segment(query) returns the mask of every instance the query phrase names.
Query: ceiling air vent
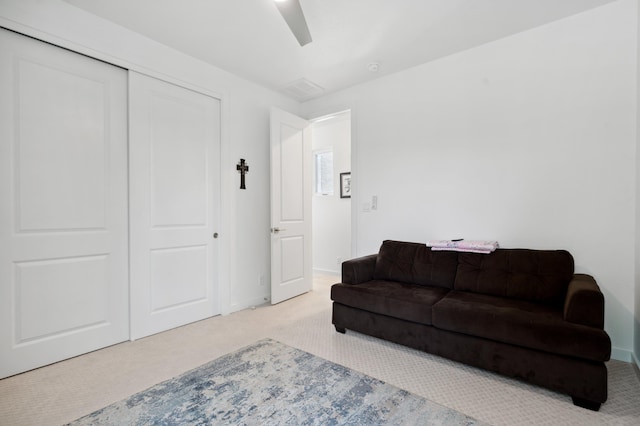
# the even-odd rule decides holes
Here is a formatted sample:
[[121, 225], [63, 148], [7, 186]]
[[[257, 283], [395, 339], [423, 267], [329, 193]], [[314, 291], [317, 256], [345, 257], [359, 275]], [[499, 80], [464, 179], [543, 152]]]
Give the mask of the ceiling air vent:
[[303, 78], [290, 83], [279, 90], [289, 96], [294, 98], [299, 101], [303, 101], [308, 100], [321, 94], [324, 90], [323, 88], [312, 82]]

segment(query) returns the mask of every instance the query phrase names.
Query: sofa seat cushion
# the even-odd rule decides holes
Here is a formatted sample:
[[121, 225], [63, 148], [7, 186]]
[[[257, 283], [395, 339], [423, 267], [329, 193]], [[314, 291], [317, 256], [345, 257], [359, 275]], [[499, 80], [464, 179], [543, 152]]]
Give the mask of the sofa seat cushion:
[[448, 291], [443, 288], [378, 280], [374, 280], [365, 283], [353, 285], [339, 283], [332, 286], [331, 291], [331, 300], [341, 304], [379, 314], [393, 317], [426, 325], [432, 325], [432, 314], [431, 309], [434, 303], [442, 299]]
[[375, 266], [373, 278], [377, 280], [394, 281], [407, 283], [441, 287], [449, 289], [453, 288], [458, 262], [457, 252], [433, 251], [424, 244], [385, 240], [380, 248]]
[[433, 316], [433, 325], [437, 328], [547, 352], [596, 361], [606, 361], [610, 358], [611, 346], [607, 333], [600, 329], [572, 323], [563, 320], [563, 313], [561, 309], [539, 304], [493, 296], [455, 291], [451, 291], [432, 308]]

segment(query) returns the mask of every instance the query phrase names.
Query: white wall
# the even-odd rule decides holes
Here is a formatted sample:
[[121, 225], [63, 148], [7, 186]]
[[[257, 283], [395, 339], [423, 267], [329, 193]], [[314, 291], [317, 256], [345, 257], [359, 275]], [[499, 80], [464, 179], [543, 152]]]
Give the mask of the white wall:
[[334, 195], [314, 195], [312, 201], [313, 268], [316, 272], [337, 274], [341, 273], [341, 262], [350, 258], [351, 250], [351, 198], [340, 198], [340, 185], [339, 176], [341, 172], [351, 172], [351, 125], [350, 112], [345, 112], [312, 124], [312, 143], [314, 151], [331, 148], [333, 152], [334, 166]]
[[[222, 98], [222, 222], [220, 227], [221, 261], [221, 311], [228, 312], [263, 302], [269, 294], [270, 247], [269, 218], [269, 107], [276, 106], [294, 112], [299, 108], [297, 102], [155, 42], [58, 0], [3, 0], [0, 4], [0, 25], [106, 61], [195, 89]], [[245, 158], [251, 167], [247, 179], [247, 190], [239, 191], [239, 177], [235, 167], [240, 158]], [[266, 277], [264, 285], [260, 286], [260, 276]]]
[[[640, 367], [640, 109], [639, 111], [640, 101], [640, 73], [637, 72], [637, 89], [636, 94], [637, 96], [636, 107], [636, 184], [635, 196], [636, 202], [636, 226], [635, 235], [636, 239], [635, 266], [635, 287], [634, 344], [634, 361], [636, 366]], [[637, 52], [638, 68], [640, 71], [640, 29], [638, 32]], [[637, 18], [638, 25], [640, 26], [640, 8], [639, 6]]]
[[[358, 181], [355, 190], [357, 254], [376, 253], [382, 240], [387, 238], [414, 241], [444, 238], [497, 239], [502, 246], [569, 250], [575, 257], [577, 271], [594, 274], [606, 297], [606, 328], [612, 339], [615, 358], [629, 360], [633, 337], [634, 287], [636, 133], [636, 0], [622, 0], [390, 76], [303, 104], [303, 110], [308, 116], [337, 104], [351, 104], [356, 136], [353, 140]], [[364, 213], [360, 207], [374, 195], [379, 196], [379, 211]]]

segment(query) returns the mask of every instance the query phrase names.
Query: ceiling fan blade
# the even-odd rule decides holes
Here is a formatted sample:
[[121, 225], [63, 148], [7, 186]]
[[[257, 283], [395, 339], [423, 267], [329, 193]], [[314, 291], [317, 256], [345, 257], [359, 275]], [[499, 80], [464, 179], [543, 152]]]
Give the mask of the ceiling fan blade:
[[299, 0], [287, 0], [285, 1], [276, 1], [276, 6], [301, 46], [303, 46], [311, 42], [312, 40], [303, 12]]

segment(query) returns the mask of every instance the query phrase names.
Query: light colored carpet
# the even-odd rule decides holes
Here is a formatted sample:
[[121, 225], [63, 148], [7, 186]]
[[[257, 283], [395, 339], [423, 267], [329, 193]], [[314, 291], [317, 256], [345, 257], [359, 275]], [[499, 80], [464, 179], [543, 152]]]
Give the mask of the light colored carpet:
[[572, 406], [570, 397], [414, 350], [349, 331], [344, 335], [335, 332], [331, 322], [330, 284], [340, 280], [336, 277], [317, 277], [314, 291], [274, 306], [264, 306], [206, 320], [133, 342], [124, 343], [0, 381], [0, 425], [56, 425], [71, 421], [215, 359], [265, 338], [271, 338], [366, 374], [488, 423], [498, 425], [640, 425], [640, 383], [631, 364], [618, 361], [609, 361], [609, 398], [598, 413]]

